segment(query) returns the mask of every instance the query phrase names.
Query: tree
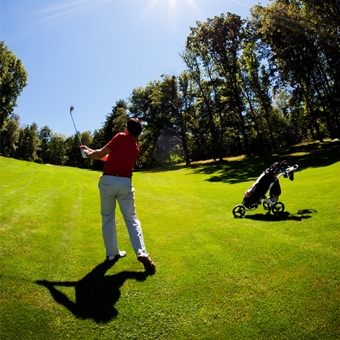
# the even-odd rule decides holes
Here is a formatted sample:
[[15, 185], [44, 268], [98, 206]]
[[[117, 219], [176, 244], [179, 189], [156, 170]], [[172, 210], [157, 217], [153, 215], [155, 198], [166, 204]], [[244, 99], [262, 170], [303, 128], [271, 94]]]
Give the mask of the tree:
[[[271, 83], [269, 70], [266, 68], [266, 64], [260, 53], [254, 38], [253, 39], [251, 30], [248, 30], [248, 38], [244, 45], [243, 51], [239, 59], [241, 70], [241, 75], [243, 86], [243, 93], [247, 101], [248, 107], [247, 118], [248, 122], [247, 122], [249, 133], [251, 129], [250, 126], [253, 126], [256, 132], [257, 148], [264, 148], [266, 145], [266, 149], [277, 149], [277, 139], [274, 135], [274, 128], [271, 117], [272, 113], [272, 99], [270, 94], [271, 88]], [[269, 137], [267, 142], [267, 136]]]
[[[90, 148], [97, 149], [102, 148], [105, 144], [109, 142], [116, 134], [125, 130], [127, 121], [127, 105], [126, 101], [121, 99], [116, 102], [115, 106], [112, 107], [112, 112], [106, 115], [106, 119], [103, 125], [100, 129], [94, 131], [93, 138], [90, 144], [87, 145], [92, 147]], [[94, 161], [92, 167], [96, 170], [102, 170], [104, 162], [100, 161]]]
[[245, 111], [242, 89], [242, 85], [240, 73], [239, 56], [241, 52], [242, 44], [244, 37], [243, 20], [236, 14], [228, 13], [207, 21], [208, 29], [208, 50], [213, 59], [218, 77], [219, 90], [215, 91], [218, 94], [215, 96], [218, 101], [218, 113], [220, 136], [220, 149], [225, 150], [225, 133], [229, 130], [236, 130], [235, 136], [239, 141], [239, 151], [248, 153], [248, 138], [244, 116], [244, 109]]
[[1, 100], [0, 105], [0, 128], [3, 126], [4, 122], [13, 112], [13, 108], [17, 105], [16, 102], [18, 97], [21, 93], [24, 88], [27, 84], [27, 73], [20, 59], [17, 58], [13, 53], [14, 52], [8, 50], [3, 41], [0, 41], [0, 96]]
[[243, 22], [240, 17], [234, 14], [228, 13], [226, 15], [216, 16], [212, 19], [208, 19], [205, 23], [198, 22], [196, 27], [191, 29], [191, 33], [187, 39], [186, 46], [186, 50], [183, 54], [183, 58], [187, 65], [190, 72], [194, 72], [194, 77], [199, 83], [199, 87], [207, 115], [208, 119], [208, 126], [210, 130], [213, 147], [213, 157], [222, 159], [225, 154], [226, 148], [226, 136], [233, 134], [233, 138], [238, 141], [238, 148], [241, 153], [243, 151], [248, 152], [248, 139], [244, 117], [244, 106], [242, 92], [242, 88], [238, 58], [241, 51], [241, 44], [243, 37]]
[[37, 156], [37, 152], [39, 147], [39, 140], [38, 127], [36, 123], [32, 123], [30, 126], [28, 125], [24, 128], [20, 130], [18, 143], [18, 147], [16, 151], [16, 157], [20, 159], [28, 161], [32, 161], [36, 160]]
[[40, 147], [38, 152], [38, 156], [40, 159], [43, 164], [51, 163], [50, 143], [51, 142], [52, 130], [47, 126], [42, 127], [39, 132]]
[[119, 100], [112, 108], [112, 112], [106, 115], [106, 119], [102, 128], [103, 132], [102, 138], [103, 138], [101, 147], [102, 146], [112, 139], [118, 132], [124, 132], [126, 126], [127, 120], [127, 103], [123, 100]]
[[195, 106], [195, 94], [193, 90], [194, 86], [194, 82], [189, 73], [185, 71], [179, 77], [164, 75], [162, 76], [163, 80], [160, 84], [160, 95], [158, 100], [162, 102], [164, 107], [169, 114], [170, 118], [170, 122], [172, 126], [167, 129], [162, 133], [161, 140], [158, 141], [157, 146], [162, 145], [162, 150], [165, 150], [165, 140], [169, 141], [168, 145], [169, 147], [167, 151], [178, 158], [183, 154], [187, 165], [190, 165], [190, 153], [188, 143], [190, 126]]
[[57, 133], [53, 133], [51, 136], [50, 143], [50, 147], [51, 163], [57, 165], [65, 165], [67, 161], [67, 157], [66, 153], [67, 149], [66, 143], [66, 139], [65, 135]]
[[15, 157], [18, 144], [19, 136], [19, 124], [20, 126], [19, 120], [19, 116], [14, 114], [10, 117], [10, 118], [5, 121], [0, 131], [1, 136], [0, 141], [0, 147], [1, 153], [3, 156], [10, 157]]
[[145, 129], [138, 139], [141, 151], [141, 154], [138, 161], [144, 166], [150, 167], [157, 164], [157, 160], [156, 156], [157, 152], [157, 142], [160, 137], [167, 129], [172, 127], [171, 118], [171, 113], [169, 109], [169, 103], [162, 100], [163, 95], [162, 86], [162, 81], [156, 80], [148, 83], [146, 87], [135, 88], [130, 98], [129, 110], [132, 115], [140, 119], [144, 124]]
[[[66, 150], [65, 157], [66, 155], [66, 160], [65, 164], [68, 166], [83, 168], [91, 168], [93, 161], [89, 159], [84, 159], [81, 154], [79, 146], [79, 142], [78, 135], [74, 135], [74, 136], [67, 138], [65, 143], [66, 145]], [[80, 134], [80, 138], [83, 144], [91, 147], [93, 138], [92, 137], [90, 131], [87, 131]]]
[[[181, 139], [186, 165], [190, 164], [189, 134], [192, 123], [194, 123], [195, 106], [196, 96], [194, 91], [195, 85], [193, 80], [188, 72], [184, 71], [179, 75], [177, 82], [178, 91], [177, 97], [175, 97], [174, 105], [175, 111], [174, 119], [175, 124], [174, 124], [178, 131]], [[173, 77], [173, 82], [175, 79]]]
[[305, 127], [309, 130], [309, 134], [314, 138], [321, 140], [325, 137], [340, 137], [339, 109], [340, 97], [340, 67], [339, 63], [340, 53], [340, 30], [339, 21], [334, 14], [339, 12], [339, 0], [319, 1], [278, 0], [265, 8], [256, 5], [252, 12], [254, 25], [262, 42], [271, 48], [269, 62], [279, 75], [274, 89], [279, 89], [283, 87], [289, 88], [294, 102], [299, 106], [299, 101], [302, 105], [301, 114], [305, 114], [307, 119]]
[[303, 0], [301, 1], [305, 6], [303, 26], [307, 26], [310, 33], [315, 38], [315, 42], [320, 52], [320, 60], [327, 66], [323, 70], [323, 82], [325, 86], [326, 101], [329, 105], [330, 113], [330, 119], [336, 124], [333, 124], [335, 131], [331, 131], [340, 137], [340, 62], [340, 0]]
[[206, 79], [205, 73], [210, 74], [211, 63], [204, 53], [204, 58], [198, 53], [194, 37], [188, 37], [185, 50], [181, 55], [187, 66], [187, 70], [190, 75], [192, 80], [196, 83], [196, 113], [197, 111], [195, 129], [195, 142], [193, 153], [193, 159], [198, 160], [213, 157], [214, 159], [218, 158], [219, 150], [217, 138], [217, 129], [215, 121], [215, 109], [211, 85]]

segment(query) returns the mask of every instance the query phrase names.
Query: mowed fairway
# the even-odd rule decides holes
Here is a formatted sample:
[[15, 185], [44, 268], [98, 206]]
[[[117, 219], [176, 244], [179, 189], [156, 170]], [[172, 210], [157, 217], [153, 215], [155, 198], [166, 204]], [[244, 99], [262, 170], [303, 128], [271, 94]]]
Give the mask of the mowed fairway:
[[157, 267], [156, 275], [147, 276], [133, 254], [124, 223], [119, 212], [117, 224], [120, 249], [127, 251], [127, 256], [110, 268], [104, 266], [105, 253], [102, 239], [97, 183], [101, 173], [80, 169], [36, 164], [0, 157], [1, 182], [0, 273], [0, 339], [231, 339], [340, 339], [340, 164], [339, 143], [319, 149], [299, 150], [290, 155], [291, 162], [300, 164], [294, 182], [281, 178], [282, 194], [280, 198], [287, 210], [281, 217], [268, 216], [262, 207], [247, 213], [244, 218], [233, 218], [232, 208], [241, 202], [243, 194], [265, 168], [280, 157], [229, 160], [223, 164], [203, 164], [186, 168], [180, 167], [164, 171], [149, 171], [135, 172], [133, 179], [136, 190], [137, 212], [142, 224], [147, 248]]

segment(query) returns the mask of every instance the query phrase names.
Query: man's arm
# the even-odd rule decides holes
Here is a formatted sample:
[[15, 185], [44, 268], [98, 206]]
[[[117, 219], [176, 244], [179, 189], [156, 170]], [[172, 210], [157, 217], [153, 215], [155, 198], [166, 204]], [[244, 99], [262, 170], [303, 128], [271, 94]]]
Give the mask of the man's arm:
[[99, 160], [106, 161], [109, 153], [111, 153], [111, 150], [106, 146], [103, 147], [103, 148], [95, 150], [91, 149], [84, 145], [81, 145], [80, 148], [81, 150], [85, 150], [89, 153], [87, 153], [87, 158], [95, 160]]

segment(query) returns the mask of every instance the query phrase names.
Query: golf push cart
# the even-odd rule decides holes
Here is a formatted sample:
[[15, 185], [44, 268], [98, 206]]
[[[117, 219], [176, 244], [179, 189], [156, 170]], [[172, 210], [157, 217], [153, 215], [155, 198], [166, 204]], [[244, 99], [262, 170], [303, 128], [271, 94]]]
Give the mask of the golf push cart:
[[[281, 194], [281, 190], [279, 180], [281, 176], [288, 178], [292, 181], [294, 180], [294, 173], [297, 169], [299, 165], [289, 166], [287, 161], [280, 162], [276, 162], [264, 171], [253, 184], [244, 194], [242, 204], [236, 205], [232, 210], [234, 217], [243, 217], [246, 211], [251, 211], [257, 209], [263, 201], [263, 206], [266, 211], [267, 209], [269, 214], [271, 211], [274, 215], [278, 215], [283, 212], [285, 207], [283, 203], [278, 201], [279, 195]], [[269, 190], [269, 198], [265, 196]]]

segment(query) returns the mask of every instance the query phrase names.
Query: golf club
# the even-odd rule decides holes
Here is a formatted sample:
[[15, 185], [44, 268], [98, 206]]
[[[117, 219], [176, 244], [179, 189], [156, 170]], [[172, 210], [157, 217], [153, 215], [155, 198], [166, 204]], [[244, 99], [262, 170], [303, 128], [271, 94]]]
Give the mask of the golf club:
[[81, 146], [82, 144], [79, 133], [76, 127], [75, 122], [73, 118], [72, 112], [74, 109], [74, 108], [72, 105], [70, 108], [70, 115], [76, 132], [76, 134], [80, 143]]
[[[83, 145], [78, 131], [76, 127], [75, 122], [73, 118], [72, 112], [74, 109], [74, 108], [72, 105], [70, 108], [70, 115], [76, 132], [76, 134], [78, 138], [78, 139], [81, 147]], [[87, 157], [87, 151], [85, 150], [81, 150], [82, 157], [85, 158]]]

